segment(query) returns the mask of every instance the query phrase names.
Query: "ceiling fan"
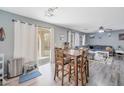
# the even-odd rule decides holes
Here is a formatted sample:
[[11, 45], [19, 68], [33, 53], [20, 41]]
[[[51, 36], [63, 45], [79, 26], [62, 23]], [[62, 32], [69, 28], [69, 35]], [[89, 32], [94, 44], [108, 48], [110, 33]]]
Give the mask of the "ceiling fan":
[[98, 32], [101, 33], [105, 32], [106, 31], [112, 31], [112, 29], [106, 28], [105, 28], [102, 26], [100, 26]]

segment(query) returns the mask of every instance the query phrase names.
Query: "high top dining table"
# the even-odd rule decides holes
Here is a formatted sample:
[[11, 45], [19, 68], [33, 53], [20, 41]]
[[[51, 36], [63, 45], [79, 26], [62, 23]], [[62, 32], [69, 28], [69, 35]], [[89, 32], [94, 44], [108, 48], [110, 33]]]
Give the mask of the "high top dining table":
[[78, 86], [78, 65], [77, 60], [80, 55], [81, 55], [79, 51], [79, 50], [70, 49], [70, 50], [65, 51], [64, 53], [67, 55], [71, 57], [73, 57], [74, 61], [74, 66], [75, 64], [74, 73], [75, 71], [74, 75], [75, 73], [74, 77], [75, 81], [75, 86]]

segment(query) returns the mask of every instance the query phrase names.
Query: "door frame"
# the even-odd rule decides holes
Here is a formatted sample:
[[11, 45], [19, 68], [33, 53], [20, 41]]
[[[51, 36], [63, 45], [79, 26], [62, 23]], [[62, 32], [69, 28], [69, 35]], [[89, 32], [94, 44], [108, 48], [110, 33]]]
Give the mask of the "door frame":
[[50, 37], [51, 35], [50, 44], [50, 62], [53, 63], [55, 62], [55, 57], [54, 54], [55, 56], [54, 51], [55, 45], [55, 41], [54, 34], [55, 36], [54, 32], [54, 28], [50, 28]]

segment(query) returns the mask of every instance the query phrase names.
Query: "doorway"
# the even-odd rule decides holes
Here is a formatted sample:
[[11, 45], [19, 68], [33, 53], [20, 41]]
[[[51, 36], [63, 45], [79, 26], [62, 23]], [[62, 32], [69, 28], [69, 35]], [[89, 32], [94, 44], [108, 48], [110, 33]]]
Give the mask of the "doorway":
[[47, 63], [50, 62], [50, 49], [51, 51], [50, 46], [50, 37], [51, 39], [50, 29], [45, 28], [41, 27], [38, 27], [38, 55], [39, 65], [42, 65]]

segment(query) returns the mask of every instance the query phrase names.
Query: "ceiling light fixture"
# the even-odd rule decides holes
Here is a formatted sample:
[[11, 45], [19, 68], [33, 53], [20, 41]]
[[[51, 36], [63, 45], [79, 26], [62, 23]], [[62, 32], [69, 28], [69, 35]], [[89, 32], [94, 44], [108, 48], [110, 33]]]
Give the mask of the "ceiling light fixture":
[[99, 28], [99, 31], [97, 32], [101, 33], [105, 32], [103, 27], [101, 25]]
[[47, 11], [45, 11], [45, 16], [50, 17], [54, 16], [55, 14], [54, 15], [55, 11], [56, 9], [57, 11], [58, 7], [51, 7], [50, 9], [49, 7]]

